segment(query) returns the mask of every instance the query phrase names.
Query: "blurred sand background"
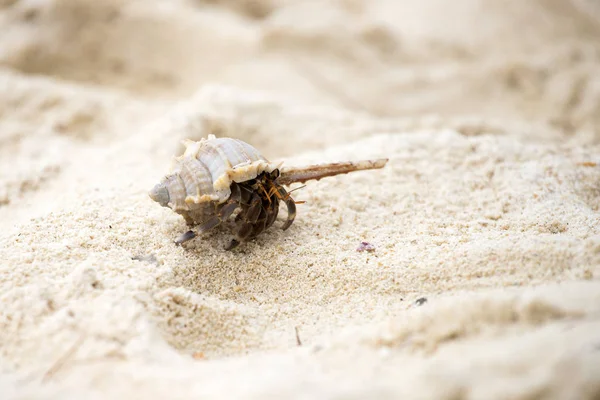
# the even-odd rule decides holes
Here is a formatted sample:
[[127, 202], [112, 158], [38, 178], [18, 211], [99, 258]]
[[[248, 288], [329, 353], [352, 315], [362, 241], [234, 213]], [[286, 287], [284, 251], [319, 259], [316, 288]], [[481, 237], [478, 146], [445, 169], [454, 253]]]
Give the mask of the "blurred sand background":
[[[0, 0], [0, 391], [2, 399], [133, 398], [158, 399], [256, 399], [279, 398], [600, 399], [600, 6], [594, 0], [405, 0], [195, 0], [160, 1]], [[147, 192], [166, 172], [183, 138], [199, 139], [210, 133], [241, 138], [257, 147], [271, 160], [285, 160], [286, 164], [390, 157], [385, 170], [357, 173], [311, 183], [295, 194], [302, 203], [295, 224], [285, 233], [275, 227], [232, 253], [221, 250], [229, 235], [216, 231], [181, 248], [172, 241], [186, 229], [182, 218], [148, 199]], [[362, 240], [373, 244], [375, 252], [356, 252]]]

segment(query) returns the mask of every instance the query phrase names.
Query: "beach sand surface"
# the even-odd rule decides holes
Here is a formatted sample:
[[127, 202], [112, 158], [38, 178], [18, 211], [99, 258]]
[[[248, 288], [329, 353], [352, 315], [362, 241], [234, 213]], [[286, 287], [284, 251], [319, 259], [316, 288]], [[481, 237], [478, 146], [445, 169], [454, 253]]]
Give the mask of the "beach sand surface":
[[[139, 398], [290, 399], [599, 399], [600, 393], [600, 7], [592, 0], [459, 0], [211, 1], [61, 0], [37, 1], [1, 0], [0, 7], [0, 394], [1, 399]], [[293, 194], [299, 203], [295, 224], [283, 232], [284, 209], [273, 228], [233, 251], [223, 250], [231, 235], [219, 228], [180, 247], [172, 242], [188, 228], [181, 217], [151, 201], [146, 193], [165, 175], [186, 138], [197, 140], [210, 134], [239, 138], [258, 148], [268, 159], [290, 165], [389, 157], [386, 168], [312, 181]], [[358, 251], [365, 241], [371, 251]]]

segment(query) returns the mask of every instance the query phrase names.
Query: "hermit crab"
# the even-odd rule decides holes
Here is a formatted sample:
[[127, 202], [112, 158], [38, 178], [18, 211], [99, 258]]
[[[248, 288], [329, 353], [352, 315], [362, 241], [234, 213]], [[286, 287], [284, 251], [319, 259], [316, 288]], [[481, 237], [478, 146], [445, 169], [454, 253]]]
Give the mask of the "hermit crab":
[[361, 170], [376, 169], [383, 168], [388, 160], [384, 159], [311, 165], [304, 167], [285, 167], [281, 168], [281, 164], [273, 164], [261, 155], [257, 149], [239, 139], [229, 138], [217, 138], [213, 134], [198, 141], [184, 140], [185, 152], [176, 158], [172, 172], [163, 178], [149, 193], [151, 199], [181, 215], [191, 229], [179, 237], [174, 243], [181, 244], [221, 224], [229, 224], [234, 237], [225, 248], [229, 251], [241, 243], [253, 239], [275, 223], [281, 201], [287, 206], [287, 219], [281, 228], [285, 230], [290, 227], [296, 217], [296, 203], [283, 187], [295, 183], [302, 183], [306, 181]]

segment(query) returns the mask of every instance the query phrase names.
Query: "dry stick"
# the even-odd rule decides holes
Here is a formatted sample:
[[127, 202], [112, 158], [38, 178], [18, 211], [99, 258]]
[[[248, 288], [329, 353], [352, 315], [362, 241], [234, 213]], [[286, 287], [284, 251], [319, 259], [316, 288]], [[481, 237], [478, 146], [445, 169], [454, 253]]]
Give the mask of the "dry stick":
[[77, 341], [73, 343], [69, 349], [59, 358], [55, 362], [47, 371], [42, 378], [42, 382], [46, 382], [54, 376], [66, 363], [75, 353], [79, 348], [82, 344], [86, 336], [85, 334], [82, 334]]
[[383, 168], [389, 159], [377, 159], [375, 160], [365, 160], [349, 162], [340, 162], [312, 165], [304, 167], [282, 167], [280, 176], [277, 180], [279, 184], [286, 185], [293, 183], [303, 183], [309, 180], [318, 180], [326, 177], [338, 175], [356, 171], [378, 169]]

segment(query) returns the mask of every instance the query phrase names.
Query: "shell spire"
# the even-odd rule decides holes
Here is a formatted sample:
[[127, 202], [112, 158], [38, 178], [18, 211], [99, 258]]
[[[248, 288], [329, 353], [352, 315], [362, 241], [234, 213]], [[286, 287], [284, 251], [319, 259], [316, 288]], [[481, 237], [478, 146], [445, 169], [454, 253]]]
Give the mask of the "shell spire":
[[320, 164], [303, 167], [285, 167], [281, 168], [279, 177], [277, 180], [279, 184], [285, 185], [289, 185], [293, 183], [303, 183], [310, 180], [319, 180], [325, 177], [333, 176], [363, 170], [382, 169], [387, 163], [389, 159], [378, 159], [376, 160], [364, 160], [352, 162], [341, 162]]

